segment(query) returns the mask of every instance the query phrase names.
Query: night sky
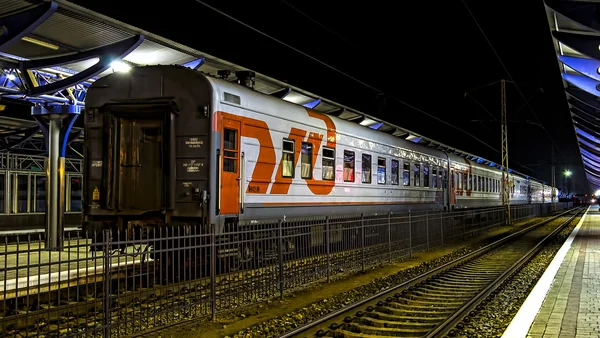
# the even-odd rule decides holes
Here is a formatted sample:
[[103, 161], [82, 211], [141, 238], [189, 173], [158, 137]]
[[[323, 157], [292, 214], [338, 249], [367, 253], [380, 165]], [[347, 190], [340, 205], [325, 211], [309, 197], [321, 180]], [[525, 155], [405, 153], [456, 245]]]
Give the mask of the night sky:
[[[509, 127], [509, 163], [512, 168], [550, 183], [552, 139], [556, 145], [557, 186], [564, 186], [562, 171], [567, 168], [574, 172], [569, 188], [583, 194], [588, 188], [567, 105], [542, 0], [501, 2], [467, 1], [429, 2], [425, 1], [401, 2], [376, 1], [362, 2], [278, 0], [258, 1], [202, 0], [206, 3], [271, 37], [259, 33], [194, 0], [163, 1], [161, 5], [123, 6], [123, 1], [72, 1], [77, 4], [226, 60], [289, 83], [329, 99], [373, 115], [451, 146], [500, 162], [500, 79], [513, 80], [518, 84], [507, 83], [507, 96]], [[469, 10], [478, 22], [485, 35], [480, 31]]]

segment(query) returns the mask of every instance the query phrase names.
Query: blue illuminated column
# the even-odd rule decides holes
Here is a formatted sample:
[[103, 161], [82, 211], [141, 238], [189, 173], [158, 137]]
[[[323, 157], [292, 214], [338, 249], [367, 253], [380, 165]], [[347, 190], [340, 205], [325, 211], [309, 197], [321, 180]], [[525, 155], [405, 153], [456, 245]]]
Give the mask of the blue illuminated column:
[[46, 163], [46, 214], [45, 247], [48, 250], [60, 250], [63, 244], [65, 202], [65, 154], [71, 129], [76, 119], [80, 112], [80, 107], [76, 105], [55, 105], [46, 107], [42, 106], [37, 106], [32, 108], [32, 114], [40, 126], [43, 132], [48, 156]]

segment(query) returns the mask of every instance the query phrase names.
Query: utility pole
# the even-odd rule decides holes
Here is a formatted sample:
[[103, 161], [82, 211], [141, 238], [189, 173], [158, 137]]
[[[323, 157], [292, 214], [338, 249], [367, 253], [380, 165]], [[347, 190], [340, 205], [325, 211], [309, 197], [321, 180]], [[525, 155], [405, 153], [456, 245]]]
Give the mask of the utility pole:
[[504, 169], [502, 172], [502, 179], [503, 183], [502, 188], [502, 202], [506, 209], [506, 219], [505, 219], [507, 226], [511, 223], [510, 206], [510, 197], [508, 157], [508, 143], [507, 120], [506, 90], [505, 85], [506, 81], [502, 78], [501, 83], [501, 149], [502, 166]]

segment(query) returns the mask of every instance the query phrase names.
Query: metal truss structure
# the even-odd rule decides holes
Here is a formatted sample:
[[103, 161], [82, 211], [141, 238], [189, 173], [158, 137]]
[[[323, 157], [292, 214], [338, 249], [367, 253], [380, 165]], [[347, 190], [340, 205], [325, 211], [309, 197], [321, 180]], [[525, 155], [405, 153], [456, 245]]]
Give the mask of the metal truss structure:
[[546, 13], [561, 74], [564, 88], [586, 175], [591, 191], [597, 191], [600, 187], [600, 48], [600, 20], [597, 15], [600, 10], [600, 3], [587, 1], [546, 0], [545, 5]]

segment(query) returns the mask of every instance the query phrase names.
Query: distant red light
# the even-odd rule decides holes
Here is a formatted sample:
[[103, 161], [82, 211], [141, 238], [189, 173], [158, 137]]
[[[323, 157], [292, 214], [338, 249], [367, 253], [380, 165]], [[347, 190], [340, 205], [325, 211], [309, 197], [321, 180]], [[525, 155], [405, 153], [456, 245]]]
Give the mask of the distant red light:
[[74, 179], [74, 183], [79, 183], [79, 179]]

